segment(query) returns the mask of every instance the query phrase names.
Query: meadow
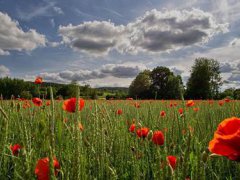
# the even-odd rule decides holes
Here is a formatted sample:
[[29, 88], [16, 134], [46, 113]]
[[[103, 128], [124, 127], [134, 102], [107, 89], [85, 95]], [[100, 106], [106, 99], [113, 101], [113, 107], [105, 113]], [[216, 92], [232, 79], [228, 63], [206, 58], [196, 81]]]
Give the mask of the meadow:
[[[240, 116], [240, 102], [232, 100], [215, 101], [211, 100], [194, 100], [192, 104], [186, 105], [187, 101], [177, 100], [84, 100], [84, 108], [82, 102], [76, 104], [81, 106], [81, 111], [69, 112], [63, 108], [64, 100], [42, 100], [40, 104], [30, 100], [14, 99], [16, 100], [0, 100], [0, 107], [0, 179], [21, 179], [25, 180], [36, 179], [61, 179], [65, 180], [82, 179], [177, 179], [196, 180], [203, 179], [207, 180], [214, 179], [240, 179], [240, 163], [230, 160], [226, 157], [212, 154], [208, 147], [220, 122], [227, 118]], [[163, 138], [154, 142], [153, 137], [156, 131], [161, 131]], [[48, 165], [48, 161], [55, 163], [50, 163], [50, 171]]]

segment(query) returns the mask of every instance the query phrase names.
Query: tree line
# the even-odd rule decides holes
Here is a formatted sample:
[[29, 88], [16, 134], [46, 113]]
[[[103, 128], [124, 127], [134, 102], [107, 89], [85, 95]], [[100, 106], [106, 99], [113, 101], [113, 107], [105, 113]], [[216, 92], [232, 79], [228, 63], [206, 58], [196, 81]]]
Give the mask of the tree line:
[[139, 73], [135, 79], [132, 82], [129, 88], [129, 95], [137, 99], [184, 99], [182, 98], [191, 99], [221, 99], [227, 97], [236, 99], [240, 99], [240, 89], [227, 89], [223, 92], [220, 92], [220, 88], [223, 83], [220, 73], [220, 65], [218, 61], [213, 59], [203, 58], [196, 58], [194, 64], [192, 67], [190, 72], [190, 76], [185, 87], [180, 75], [174, 75], [174, 73], [170, 71], [170, 69], [162, 66], [154, 68], [151, 72], [149, 69]]

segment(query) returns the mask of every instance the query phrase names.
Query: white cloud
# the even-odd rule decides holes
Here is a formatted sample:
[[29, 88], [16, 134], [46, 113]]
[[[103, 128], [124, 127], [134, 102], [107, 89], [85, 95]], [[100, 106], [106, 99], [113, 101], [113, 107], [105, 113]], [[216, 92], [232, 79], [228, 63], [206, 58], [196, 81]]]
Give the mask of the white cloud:
[[75, 26], [71, 24], [67, 26], [59, 26], [59, 33], [62, 37], [64, 43], [75, 49], [92, 55], [101, 54], [105, 54], [114, 49], [122, 53], [130, 53], [147, 52], [154, 53], [163, 52], [180, 49], [192, 45], [206, 43], [214, 36], [219, 33], [224, 33], [228, 31], [228, 24], [221, 24], [217, 23], [213, 16], [209, 13], [196, 9], [188, 10], [171, 10], [159, 11], [155, 10], [148, 11], [141, 17], [137, 18], [135, 21], [131, 22], [125, 26], [121, 25], [116, 25], [110, 22], [104, 21], [92, 21], [83, 23]]
[[45, 46], [46, 41], [47, 41], [44, 35], [38, 33], [33, 29], [28, 30], [30, 31], [25, 32], [19, 27], [19, 23], [18, 22], [11, 19], [8, 15], [1, 12], [0, 13], [0, 55], [8, 55], [10, 50], [25, 51], [30, 51], [40, 46]]
[[3, 77], [11, 75], [10, 74], [10, 70], [6, 67], [4, 65], [0, 65], [0, 77]]
[[59, 28], [59, 32], [63, 39], [63, 42], [69, 45], [74, 49], [79, 51], [91, 53], [96, 54], [105, 54], [109, 52], [117, 43], [119, 39], [122, 35], [124, 31], [124, 27], [122, 26], [115, 26], [113, 23], [105, 21], [93, 21], [91, 22], [85, 22], [82, 24], [75, 26], [74, 27], [71, 23], [67, 26], [60, 26]]
[[53, 9], [56, 13], [60, 14], [64, 14], [64, 13], [60, 7], [54, 6]]

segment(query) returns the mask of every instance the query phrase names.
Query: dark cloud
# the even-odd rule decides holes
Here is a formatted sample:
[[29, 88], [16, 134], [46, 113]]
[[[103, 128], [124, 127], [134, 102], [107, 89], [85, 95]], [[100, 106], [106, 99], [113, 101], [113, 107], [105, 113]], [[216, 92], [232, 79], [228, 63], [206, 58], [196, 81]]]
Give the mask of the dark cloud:
[[191, 45], [207, 42], [210, 38], [219, 33], [228, 31], [228, 24], [218, 24], [210, 13], [195, 9], [190, 10], [171, 10], [159, 11], [155, 10], [147, 11], [143, 16], [138, 18], [134, 21], [129, 23], [125, 26], [121, 25], [114, 25], [113, 23], [105, 21], [97, 21], [85, 22], [76, 26], [71, 25], [59, 27], [59, 33], [62, 37], [64, 43], [77, 50], [86, 52], [91, 54], [94, 53], [107, 54], [110, 50], [115, 49], [122, 53], [138, 53], [139, 51], [156, 52], [160, 52], [179, 49]]

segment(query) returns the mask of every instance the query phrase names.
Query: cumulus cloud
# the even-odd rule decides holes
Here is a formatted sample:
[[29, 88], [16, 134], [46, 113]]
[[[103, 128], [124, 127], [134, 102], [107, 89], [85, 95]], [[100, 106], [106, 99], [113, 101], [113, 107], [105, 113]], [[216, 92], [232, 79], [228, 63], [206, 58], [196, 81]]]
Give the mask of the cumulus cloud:
[[75, 26], [71, 24], [66, 26], [59, 26], [59, 33], [62, 37], [64, 43], [77, 50], [89, 53], [107, 54], [111, 50], [115, 49], [122, 53], [136, 53], [144, 51], [155, 53], [180, 49], [195, 44], [206, 43], [214, 36], [219, 33], [224, 33], [228, 31], [228, 24], [221, 24], [217, 23], [213, 16], [209, 13], [196, 9], [188, 10], [171, 10], [159, 11], [155, 10], [148, 11], [142, 16], [124, 26], [122, 25], [116, 25], [110, 22], [104, 21], [92, 21], [83, 23]]
[[240, 73], [233, 73], [228, 79], [228, 81], [231, 81], [240, 83]]
[[25, 32], [19, 27], [19, 23], [18, 22], [11, 19], [8, 15], [1, 12], [0, 13], [0, 55], [8, 55], [10, 50], [25, 51], [30, 51], [40, 46], [45, 46], [46, 41], [47, 41], [44, 35], [38, 33], [33, 29], [28, 30], [30, 31]]
[[6, 67], [4, 65], [0, 65], [0, 77], [3, 77], [11, 75], [10, 74], [10, 70]]
[[235, 70], [236, 70], [236, 65], [232, 63], [224, 62], [226, 63], [221, 63], [220, 65], [220, 69], [221, 73], [230, 73]]
[[117, 78], [122, 79], [126, 79], [130, 78], [131, 79], [135, 77], [138, 73], [146, 69], [147, 69], [145, 65], [141, 64], [131, 63], [127, 63], [123, 64], [107, 64], [98, 69], [92, 71], [88, 70], [79, 70], [75, 71], [67, 70], [59, 72], [50, 73], [48, 72], [40, 73], [39, 75], [43, 77], [45, 81], [55, 82], [62, 83], [68, 83], [72, 81], [87, 82], [93, 82], [96, 80], [100, 81], [104, 79], [106, 80], [107, 79], [111, 77], [112, 79]]
[[74, 49], [77, 50], [90, 53], [95, 53], [104, 54], [106, 53], [117, 44], [118, 38], [121, 38], [122, 34], [123, 34], [124, 28], [123, 26], [115, 26], [113, 23], [105, 21], [93, 21], [91, 22], [85, 22], [82, 24], [75, 26], [74, 27], [71, 23], [67, 26], [60, 26], [59, 28], [59, 32], [63, 39], [63, 42], [69, 45]]

